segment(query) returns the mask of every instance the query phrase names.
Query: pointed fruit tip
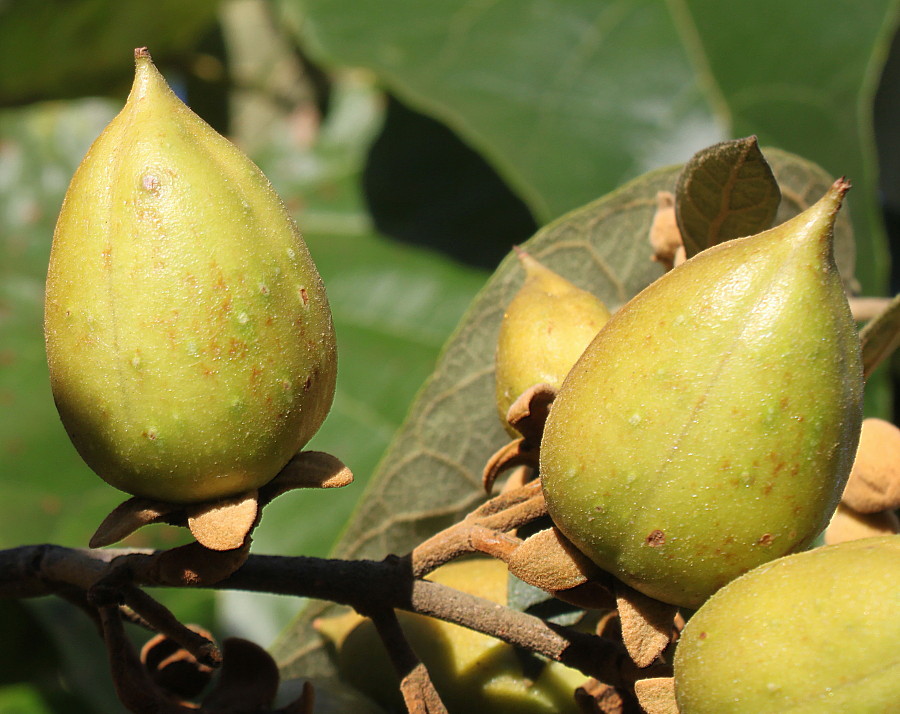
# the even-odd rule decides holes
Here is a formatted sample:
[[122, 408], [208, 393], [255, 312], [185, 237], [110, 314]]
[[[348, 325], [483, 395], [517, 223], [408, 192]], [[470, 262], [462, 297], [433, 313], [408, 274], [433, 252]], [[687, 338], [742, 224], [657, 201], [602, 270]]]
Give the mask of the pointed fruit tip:
[[844, 177], [840, 177], [833, 183], [822, 197], [817, 203], [818, 209], [812, 209], [822, 218], [832, 222], [842, 206], [844, 197], [851, 187], [851, 182]]
[[531, 254], [519, 246], [514, 244], [513, 249], [520, 264], [525, 271], [527, 276], [533, 274], [535, 270], [543, 267]]
[[825, 198], [834, 205], [835, 212], [840, 208], [845, 194], [851, 189], [851, 183], [843, 176], [835, 180], [827, 192]]
[[830, 190], [838, 194], [841, 199], [849, 191], [852, 186], [852, 184], [844, 175], [835, 181]]
[[134, 49], [135, 65], [134, 81], [129, 96], [129, 101], [140, 99], [152, 92], [171, 92], [169, 85], [154, 63], [147, 47], [139, 47]]

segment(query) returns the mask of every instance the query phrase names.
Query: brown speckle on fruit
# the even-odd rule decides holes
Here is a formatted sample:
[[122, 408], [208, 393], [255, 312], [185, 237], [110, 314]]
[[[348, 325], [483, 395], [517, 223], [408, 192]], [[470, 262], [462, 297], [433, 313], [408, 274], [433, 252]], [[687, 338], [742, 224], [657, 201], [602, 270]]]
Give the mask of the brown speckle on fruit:
[[141, 184], [143, 189], [151, 193], [155, 193], [158, 189], [160, 184], [158, 177], [152, 174], [145, 174], [142, 178]]
[[651, 547], [657, 547], [663, 545], [665, 542], [665, 535], [663, 531], [658, 529], [655, 529], [646, 537], [645, 542]]

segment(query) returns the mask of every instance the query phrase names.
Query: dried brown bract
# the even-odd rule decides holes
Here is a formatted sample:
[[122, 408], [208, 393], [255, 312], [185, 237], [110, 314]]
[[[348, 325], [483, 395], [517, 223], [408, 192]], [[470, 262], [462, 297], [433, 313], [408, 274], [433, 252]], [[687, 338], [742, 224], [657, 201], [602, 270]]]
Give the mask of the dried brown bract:
[[495, 452], [488, 460], [483, 471], [483, 482], [486, 492], [490, 493], [497, 477], [505, 471], [518, 466], [526, 466], [532, 469], [538, 468], [539, 448], [544, 426], [557, 390], [550, 384], [542, 383], [531, 386], [517, 398], [510, 407], [506, 416], [507, 424], [523, 436], [508, 443]]
[[567, 590], [587, 583], [592, 576], [596, 576], [599, 572], [598, 568], [560, 533], [554, 526], [535, 534], [524, 540], [507, 561], [510, 572], [523, 581], [549, 592]]
[[635, 683], [635, 692], [642, 708], [648, 714], [678, 714], [679, 710], [675, 699], [674, 678], [668, 677], [641, 679]]
[[298, 488], [333, 488], [348, 485], [353, 479], [351, 471], [336, 457], [322, 452], [305, 451], [295, 455], [274, 479], [258, 490], [252, 490], [238, 496], [192, 504], [180, 504], [135, 497], [128, 499], [113, 510], [103, 521], [91, 539], [90, 546], [94, 548], [107, 546], [122, 540], [143, 526], [155, 523], [165, 523], [189, 528], [198, 541], [213, 550], [231, 550], [242, 546], [260, 520], [260, 509], [280, 495]]
[[645, 595], [617, 580], [615, 588], [617, 605], [623, 641], [630, 655], [638, 667], [647, 667], [655, 661], [672, 641], [675, 629], [674, 622], [677, 608]]
[[890, 422], [875, 418], [868, 418], [863, 421], [859, 445], [854, 464], [842, 497], [843, 503], [859, 513], [866, 514], [900, 508], [900, 429]]
[[[109, 654], [112, 674], [119, 697], [127, 710], [139, 714], [151, 712], [161, 714], [312, 714], [314, 697], [308, 682], [297, 699], [283, 708], [273, 709], [280, 679], [277, 664], [266, 651], [254, 643], [238, 638], [224, 640], [221, 664], [217, 672], [206, 664], [197, 661], [193, 653], [165, 635], [157, 635], [145, 644], [139, 657], [127, 636], [118, 609], [113, 606], [106, 606], [100, 609], [102, 627]], [[194, 700], [199, 697], [211, 680], [213, 685], [197, 704]]]
[[[214, 668], [197, 660], [194, 654], [166, 635], [158, 634], [146, 642], [140, 652], [140, 659], [155, 685], [176, 700], [187, 700], [198, 696], [210, 682], [213, 676]], [[196, 626], [188, 625], [189, 629], [197, 632], [207, 639], [212, 640], [212, 634]]]
[[653, 250], [652, 260], [660, 263], [667, 271], [685, 261], [685, 251], [680, 231], [677, 224], [675, 208], [675, 196], [669, 191], [659, 191], [657, 195], [657, 208], [651, 226], [649, 234], [649, 241]]

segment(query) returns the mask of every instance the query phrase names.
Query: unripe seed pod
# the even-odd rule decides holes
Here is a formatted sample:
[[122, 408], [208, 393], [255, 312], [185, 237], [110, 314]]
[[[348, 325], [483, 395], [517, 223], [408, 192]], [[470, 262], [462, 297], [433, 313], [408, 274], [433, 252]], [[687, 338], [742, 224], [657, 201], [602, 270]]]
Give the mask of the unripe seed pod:
[[859, 339], [832, 255], [832, 224], [848, 184], [839, 180], [817, 204], [777, 228], [710, 248], [659, 279], [621, 309], [601, 331], [566, 378], [549, 414], [541, 447], [541, 475], [549, 512], [561, 532], [601, 567], [647, 595], [672, 604], [695, 607], [730, 580], [761, 563], [806, 547], [824, 528], [837, 505], [855, 455], [860, 430], [863, 383]]
[[526, 273], [525, 281], [505, 311], [499, 334], [496, 355], [496, 399], [500, 418], [506, 426], [506, 416], [511, 405], [524, 391], [536, 384], [545, 383], [557, 388], [581, 354], [610, 316], [608, 309], [596, 296], [579, 288], [542, 264], [524, 250], [516, 249], [517, 255]]
[[822, 712], [897, 712], [900, 701], [900, 564], [900, 536], [894, 535], [845, 542], [785, 557], [752, 570], [717, 592], [693, 615], [683, 631], [674, 656], [675, 687], [679, 710], [683, 714], [757, 714], [763, 712], [789, 712], [793, 714], [818, 714]]
[[52, 389], [63, 424], [85, 462], [108, 483], [134, 495], [174, 502], [201, 501], [233, 495], [266, 484], [317, 431], [333, 402], [336, 356], [332, 318], [322, 282], [294, 222], [264, 175], [243, 153], [194, 114], [172, 92], [144, 49], [136, 51], [136, 79], [125, 106], [95, 141], [73, 177], [58, 220], [51, 253], [46, 292], [45, 334]]

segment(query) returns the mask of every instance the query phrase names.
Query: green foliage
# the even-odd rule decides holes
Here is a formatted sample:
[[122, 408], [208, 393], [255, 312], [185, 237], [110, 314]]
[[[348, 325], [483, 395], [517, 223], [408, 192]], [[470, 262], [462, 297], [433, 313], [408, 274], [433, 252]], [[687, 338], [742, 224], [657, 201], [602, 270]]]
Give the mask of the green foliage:
[[762, 145], [774, 145], [817, 162], [835, 175], [847, 174], [861, 190], [851, 200], [860, 241], [860, 281], [869, 290], [877, 289], [884, 277], [885, 255], [876, 203], [874, 157], [870, 127], [872, 98], [898, 13], [896, 1], [787, 3], [776, 0], [754, 0], [739, 7], [713, 0], [597, 2], [593, 0], [503, 0], [483, 3], [443, 0], [421, 3], [396, 0], [368, 4], [346, 0], [278, 0], [294, 20], [303, 42], [329, 63], [371, 67], [392, 90], [449, 124], [491, 161], [544, 222], [589, 201], [647, 170], [679, 161], [720, 139], [757, 134]]
[[[676, 168], [643, 172], [687, 160], [695, 150], [726, 137], [757, 134], [761, 144], [790, 150], [854, 181], [850, 204], [859, 246], [857, 274], [867, 293], [881, 293], [885, 250], [876, 211], [875, 170], [869, 119], [874, 89], [897, 13], [896, 0], [802, 4], [755, 0], [742, 6], [739, 18], [731, 5], [699, 0], [674, 0], [669, 3], [512, 0], [482, 3], [319, 0], [278, 0], [277, 26], [332, 73], [331, 106], [312, 149], [291, 140], [287, 118], [268, 129], [254, 156], [295, 212], [330, 295], [338, 335], [339, 373], [335, 407], [311, 447], [335, 453], [353, 469], [358, 482], [349, 489], [291, 494], [270, 505], [254, 538], [255, 552], [368, 556], [401, 552], [481, 499], [479, 467], [504, 436], [493, 410], [490, 357], [503, 304], [518, 286], [522, 274], [507, 260], [457, 324], [486, 276], [431, 252], [397, 244], [376, 233], [358, 189], [359, 179], [381, 117], [379, 89], [342, 68], [368, 67], [379, 84], [451, 127], [499, 172], [544, 224], [575, 211], [542, 230], [528, 245], [538, 258], [616, 308], [661, 272], [648, 258], [646, 235], [657, 189], [673, 190]], [[0, 107], [0, 153], [0, 517], [0, 547], [48, 541], [82, 547], [104, 515], [122, 498], [84, 467], [62, 430], [50, 396], [41, 335], [43, 284], [53, 226], [67, 182], [89, 144], [124, 101], [132, 48], [148, 44], [161, 64], [167, 55], [184, 68], [199, 57], [198, 44], [215, 26], [216, 2], [152, 4], [89, 0], [0, 2]], [[264, 643], [289, 617], [284, 600], [229, 594], [217, 600], [228, 626]], [[764, 149], [786, 194], [778, 220], [820, 195], [831, 178], [797, 157]], [[278, 642], [277, 654], [292, 672], [327, 671], [306, 625], [312, 610]], [[66, 607], [43, 620], [56, 629], [58, 652], [81, 645], [80, 659], [68, 656], [70, 680], [104, 666], [103, 652], [88, 653], [83, 630], [66, 632], [61, 624], [82, 617]], [[206, 593], [160, 593], [183, 620], [213, 623], [213, 597]], [[131, 538], [129, 545], [170, 546], [183, 536], [158, 526]], [[853, 273], [852, 240], [845, 224], [840, 261], [845, 278]], [[358, 512], [352, 513], [380, 459], [380, 466]], [[30, 691], [16, 688], [5, 695], [25, 701]], [[94, 701], [92, 711], [117, 711], [107, 702]], [[20, 107], [27, 100], [78, 98]], [[628, 178], [638, 180], [598, 201]], [[109, 93], [114, 101], [80, 98]], [[421, 386], [409, 419], [403, 418]]]
[[686, 163], [675, 189], [677, 222], [688, 259], [707, 248], [737, 237], [753, 235], [771, 227], [782, 198], [780, 190], [769, 165], [759, 148], [755, 137], [741, 140], [723, 142], [698, 152]]
[[132, 75], [130, 66], [121, 60], [135, 47], [152, 45], [157, 62], [183, 56], [215, 25], [218, 0], [159, 0], [153, 3], [118, 3], [105, 0], [30, 0], [26, 2], [8, 2], [0, 4], [0, 86], [0, 106], [106, 92], [116, 86], [128, 88]]

